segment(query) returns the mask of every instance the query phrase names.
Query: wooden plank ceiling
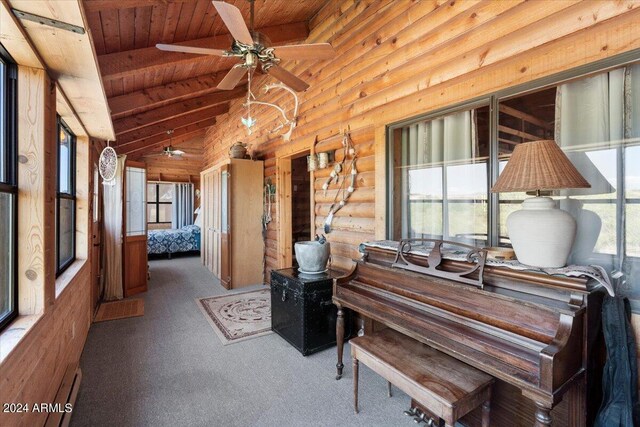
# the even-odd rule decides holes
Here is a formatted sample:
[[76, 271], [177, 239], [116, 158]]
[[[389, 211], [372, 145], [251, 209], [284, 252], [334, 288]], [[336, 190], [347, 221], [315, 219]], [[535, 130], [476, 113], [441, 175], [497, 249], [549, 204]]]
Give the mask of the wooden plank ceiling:
[[[116, 134], [116, 150], [134, 159], [159, 152], [170, 143], [175, 147], [183, 146], [189, 154], [202, 154], [202, 149], [195, 149], [194, 139], [203, 141], [206, 128], [214, 124], [217, 116], [228, 111], [230, 101], [246, 95], [246, 79], [230, 92], [215, 89], [218, 83], [238, 59], [160, 51], [154, 47], [158, 43], [179, 43], [187, 45], [228, 49], [233, 39], [209, 0], [84, 0], [83, 4], [95, 48]], [[307, 38], [310, 19], [320, 10], [327, 0], [255, 0], [255, 28], [269, 37], [273, 45], [299, 43]], [[246, 0], [228, 0], [240, 9], [248, 24], [250, 16], [250, 3]], [[174, 130], [170, 141], [167, 130]]]

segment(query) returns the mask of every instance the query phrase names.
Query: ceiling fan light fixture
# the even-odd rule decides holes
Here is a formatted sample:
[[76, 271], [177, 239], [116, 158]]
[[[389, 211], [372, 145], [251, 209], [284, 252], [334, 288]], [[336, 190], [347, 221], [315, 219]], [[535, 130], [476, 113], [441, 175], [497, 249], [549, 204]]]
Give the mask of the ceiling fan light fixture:
[[155, 45], [162, 50], [198, 54], [205, 54], [223, 57], [237, 57], [242, 58], [242, 62], [237, 64], [230, 70], [217, 87], [222, 90], [230, 90], [235, 88], [242, 78], [247, 70], [255, 69], [259, 63], [265, 73], [272, 68], [271, 76], [298, 92], [305, 90], [310, 86], [295, 75], [279, 66], [280, 60], [312, 60], [316, 61], [335, 58], [335, 49], [328, 43], [301, 44], [271, 47], [271, 43], [265, 35], [255, 30], [254, 25], [254, 0], [250, 0], [250, 26], [246, 24], [239, 8], [223, 1], [214, 0], [212, 3], [218, 14], [234, 39], [230, 50], [225, 50], [186, 46], [179, 44], [168, 45], [164, 44]]

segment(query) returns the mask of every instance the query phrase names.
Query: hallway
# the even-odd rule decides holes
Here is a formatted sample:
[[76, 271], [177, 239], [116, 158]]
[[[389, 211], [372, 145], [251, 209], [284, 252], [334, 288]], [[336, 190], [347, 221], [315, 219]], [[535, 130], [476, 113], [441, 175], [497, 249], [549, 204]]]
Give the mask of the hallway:
[[191, 257], [170, 260], [150, 261], [151, 278], [145, 298], [145, 315], [141, 317], [92, 324], [81, 360], [83, 377], [72, 420], [72, 426], [219, 426], [378, 425], [413, 425], [412, 421], [401, 413], [410, 406], [408, 397], [396, 390], [392, 398], [386, 398], [386, 382], [365, 367], [360, 368], [360, 415], [354, 415], [352, 404], [352, 380], [349, 347], [345, 346], [345, 378], [335, 381], [335, 347], [305, 358], [276, 334], [223, 346], [197, 306], [194, 299], [226, 293], [200, 263], [200, 258]]

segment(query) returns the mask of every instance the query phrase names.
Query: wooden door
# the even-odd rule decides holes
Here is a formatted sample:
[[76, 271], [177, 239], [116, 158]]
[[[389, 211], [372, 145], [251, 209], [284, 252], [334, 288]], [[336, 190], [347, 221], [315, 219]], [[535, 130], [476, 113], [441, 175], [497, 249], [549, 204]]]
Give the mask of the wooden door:
[[211, 270], [215, 277], [220, 278], [220, 213], [218, 207], [220, 203], [219, 195], [220, 197], [220, 170], [213, 170], [210, 176], [210, 181], [211, 195], [209, 199], [209, 209], [211, 213], [211, 227], [210, 231], [211, 249], [210, 256]]
[[215, 274], [215, 246], [214, 242], [215, 238], [215, 209], [214, 211], [215, 189], [214, 184], [216, 171], [210, 171], [203, 175], [202, 182], [202, 190], [203, 198], [202, 202], [203, 220], [203, 228], [202, 232], [203, 240], [202, 257], [203, 263], [211, 272]]
[[201, 209], [200, 214], [202, 219], [201, 242], [201, 261], [204, 266], [211, 270], [209, 262], [209, 247], [210, 243], [209, 238], [209, 230], [211, 226], [210, 216], [211, 214], [208, 208], [209, 194], [209, 177], [210, 173], [206, 173], [201, 175]]
[[147, 290], [147, 250], [146, 185], [146, 171], [145, 164], [141, 162], [126, 161], [124, 182], [123, 225], [124, 229], [123, 260], [123, 278], [124, 296], [127, 297]]
[[231, 199], [230, 194], [230, 181], [231, 177], [229, 167], [229, 165], [225, 165], [220, 168], [220, 226], [219, 230], [220, 238], [220, 270], [220, 274], [219, 278], [223, 286], [228, 289], [232, 288], [231, 265], [231, 239], [230, 214], [231, 210], [230, 203]]

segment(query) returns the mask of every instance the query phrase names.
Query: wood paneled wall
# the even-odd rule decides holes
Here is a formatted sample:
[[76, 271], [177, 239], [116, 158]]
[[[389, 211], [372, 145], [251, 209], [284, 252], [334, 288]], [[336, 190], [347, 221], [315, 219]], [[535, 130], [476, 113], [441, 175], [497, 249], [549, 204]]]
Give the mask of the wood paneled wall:
[[202, 169], [202, 161], [191, 161], [190, 159], [180, 160], [175, 160], [164, 158], [143, 158], [147, 168], [147, 179], [151, 181], [184, 182], [193, 182], [199, 189], [200, 173]]
[[[56, 122], [56, 88], [45, 70], [20, 66], [18, 73], [18, 104], [20, 121], [18, 125], [19, 155], [24, 160], [19, 163], [18, 272], [19, 294], [19, 317], [0, 333], [0, 402], [30, 404], [53, 402], [68, 365], [78, 363], [91, 321], [91, 310], [90, 262], [88, 258], [88, 222], [92, 212], [89, 203], [89, 181], [88, 138], [78, 132], [77, 207], [76, 260], [59, 278], [55, 279], [55, 210], [57, 133]], [[30, 411], [19, 413], [0, 412], [0, 426], [22, 425], [27, 426], [43, 425], [48, 414]], [[60, 110], [61, 117], [67, 118]]]
[[196, 188], [200, 188], [199, 184], [200, 180], [200, 173], [203, 169], [204, 161], [203, 136], [199, 136], [188, 140], [173, 144], [175, 149], [179, 149], [185, 152], [184, 157], [171, 158], [161, 155], [162, 151], [162, 147], [158, 148], [155, 153], [147, 154], [141, 157], [136, 156], [132, 156], [133, 159], [140, 159], [146, 164], [147, 170], [147, 179], [155, 181], [182, 182], [193, 182]]
[[[90, 295], [90, 265], [86, 262], [71, 282], [67, 286], [56, 300], [55, 304], [41, 316], [17, 348], [0, 364], [0, 403], [27, 403], [31, 406], [36, 403], [53, 402], [68, 365], [79, 361], [91, 322]], [[8, 413], [0, 413], [0, 426], [35, 426], [44, 425], [48, 413], [29, 412], [12, 414]]]
[[[384, 125], [431, 111], [507, 87], [526, 82], [640, 47], [640, 38], [635, 28], [640, 18], [640, 2], [627, 1], [523, 0], [484, 1], [426, 0], [420, 1], [362, 0], [330, 1], [311, 21], [308, 42], [331, 42], [338, 54], [335, 59], [321, 62], [287, 62], [283, 65], [310, 83], [311, 87], [299, 96], [301, 102], [298, 124], [289, 143], [269, 131], [278, 124], [278, 113], [267, 107], [255, 107], [251, 113], [257, 120], [257, 130], [249, 136], [239, 120], [246, 113], [241, 101], [233, 102], [228, 113], [219, 117], [216, 125], [208, 129], [205, 139], [206, 164], [211, 165], [226, 157], [229, 145], [239, 140], [251, 144], [255, 155], [265, 160], [265, 178], [276, 182], [276, 158], [283, 150], [310, 148], [317, 136], [316, 152], [339, 149], [341, 132], [350, 128], [359, 155], [357, 188], [349, 203], [334, 219], [334, 231], [329, 235], [335, 264], [344, 268], [355, 255], [358, 242], [384, 236]], [[336, 190], [323, 193], [321, 186], [326, 170], [315, 174], [315, 202], [316, 226], [322, 225]], [[266, 253], [268, 270], [277, 266], [278, 213], [275, 202], [272, 222], [267, 232]], [[289, 95], [271, 94], [267, 99], [290, 107]], [[270, 78], [254, 78], [254, 92]]]

